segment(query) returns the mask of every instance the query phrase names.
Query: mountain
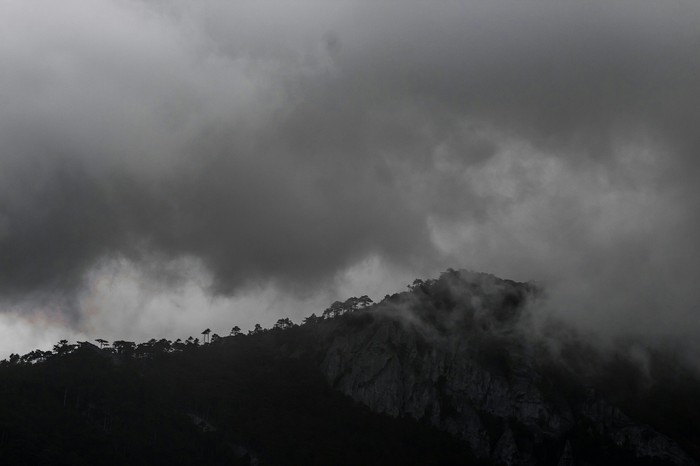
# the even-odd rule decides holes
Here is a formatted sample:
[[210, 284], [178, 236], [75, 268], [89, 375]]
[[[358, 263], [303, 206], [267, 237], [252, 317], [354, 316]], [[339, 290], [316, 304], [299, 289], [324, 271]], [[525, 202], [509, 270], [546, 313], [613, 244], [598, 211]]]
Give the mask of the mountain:
[[671, 353], [651, 352], [644, 367], [628, 356], [631, 343], [622, 343], [616, 351], [599, 352], [571, 330], [560, 326], [550, 339], [532, 335], [528, 322], [544, 293], [537, 286], [461, 270], [449, 270], [436, 279], [415, 281], [408, 291], [389, 296], [375, 305], [366, 296], [332, 304], [322, 317], [310, 316], [302, 326], [283, 318], [271, 329], [215, 339], [210, 343], [155, 341], [144, 343], [114, 342], [112, 348], [59, 343], [51, 353], [35, 352], [0, 363], [0, 456], [5, 464], [268, 464], [272, 465], [515, 464], [583, 465], [588, 464], [647, 464], [692, 465], [700, 459], [700, 380]]
[[[430, 424], [465, 441], [475, 456], [500, 464], [623, 464], [695, 464], [693, 458], [677, 442], [642, 421], [649, 417], [639, 407], [631, 406], [629, 414], [612, 400], [652, 403], [664, 391], [679, 391], [691, 386], [698, 390], [697, 379], [679, 387], [677, 381], [665, 387], [641, 388], [644, 383], [651, 383], [631, 361], [607, 361], [579, 342], [569, 340], [566, 354], [555, 357], [544, 344], [525, 335], [528, 306], [536, 302], [541, 292], [535, 286], [462, 271], [449, 271], [436, 280], [415, 283], [411, 291], [387, 299], [374, 310], [372, 324], [342, 332], [333, 339], [322, 367], [331, 385], [376, 412], [427, 420]], [[696, 419], [685, 414], [685, 425], [676, 427], [674, 433], [681, 435], [697, 457], [698, 425]], [[602, 383], [609, 377], [634, 388], [630, 391], [613, 390], [613, 384]], [[689, 394], [681, 398], [689, 403], [678, 410], [699, 406]]]

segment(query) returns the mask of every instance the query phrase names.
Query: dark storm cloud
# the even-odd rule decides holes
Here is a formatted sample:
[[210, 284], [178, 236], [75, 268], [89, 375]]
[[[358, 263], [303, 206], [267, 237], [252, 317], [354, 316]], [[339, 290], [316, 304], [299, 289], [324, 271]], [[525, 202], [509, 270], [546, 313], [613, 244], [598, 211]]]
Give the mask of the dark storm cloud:
[[[481, 2], [428, 4], [341, 2], [336, 5], [271, 3], [228, 5], [222, 2], [73, 1], [61, 6], [49, 19], [20, 1], [3, 4], [0, 58], [7, 72], [0, 78], [0, 291], [6, 298], [79, 293], [86, 274], [102, 261], [123, 256], [143, 265], [186, 257], [200, 260], [213, 275], [213, 292], [231, 294], [248, 283], [269, 281], [297, 289], [314, 287], [371, 254], [424, 273], [451, 266], [476, 266], [525, 278], [552, 280], [576, 276], [557, 285], [563, 296], [589, 296], [588, 304], [627, 309], [683, 308], [668, 313], [683, 321], [700, 297], [687, 283], [699, 273], [700, 253], [694, 245], [700, 226], [695, 178], [700, 141], [696, 127], [700, 109], [700, 9], [695, 2]], [[653, 303], [648, 291], [654, 282], [660, 287]], [[653, 310], [642, 313], [653, 323]]]
[[[68, 291], [78, 288], [85, 272], [103, 257], [123, 255], [136, 260], [142, 255], [150, 260], [191, 256], [201, 259], [214, 275], [216, 292], [232, 292], [236, 287], [251, 280], [277, 278], [294, 283], [318, 280], [367, 253], [378, 251], [396, 258], [415, 247], [430, 247], [419, 219], [399, 198], [387, 177], [359, 172], [351, 167], [334, 167], [331, 161], [310, 163], [295, 153], [285, 154], [282, 147], [257, 144], [252, 148], [242, 147], [231, 134], [210, 134], [190, 150], [197, 154], [172, 171], [144, 177], [113, 168], [101, 173], [91, 173], [82, 161], [70, 157], [38, 161], [49, 174], [37, 177], [36, 159], [14, 165], [15, 189], [25, 191], [13, 202], [3, 203], [4, 234], [0, 249], [3, 258], [2, 289], [6, 295], [31, 293], [35, 291]], [[308, 156], [323, 156], [311, 150]]]
[[[136, 261], [141, 257], [166, 261], [184, 256], [200, 259], [214, 276], [214, 292], [230, 293], [245, 283], [269, 279], [294, 286], [323, 281], [368, 254], [376, 252], [399, 261], [411, 260], [411, 249], [431, 249], [421, 217], [395, 192], [389, 168], [383, 162], [357, 163], [354, 159], [364, 151], [363, 128], [352, 129], [362, 118], [356, 109], [335, 108], [322, 95], [316, 105], [303, 108], [305, 96], [268, 96], [269, 89], [260, 90], [260, 104], [256, 99], [258, 73], [283, 95], [285, 86], [274, 82], [276, 71], [302, 83], [305, 79], [294, 63], [257, 64], [255, 57], [238, 62], [208, 50], [195, 50], [205, 39], [194, 39], [183, 53], [176, 49], [182, 39], [172, 17], [148, 18], [142, 9], [124, 11], [114, 7], [135, 24], [120, 24], [107, 28], [118, 36], [132, 27], [144, 26], [153, 30], [153, 43], [113, 58], [115, 44], [110, 40], [94, 46], [74, 43], [34, 59], [46, 62], [48, 76], [36, 76], [44, 96], [31, 95], [19, 76], [6, 85], [8, 99], [17, 106], [17, 114], [7, 116], [2, 207], [3, 233], [0, 246], [3, 268], [0, 288], [6, 297], [78, 291], [86, 272], [104, 258], [125, 256]], [[257, 115], [267, 98], [277, 115]], [[150, 65], [183, 74], [175, 76], [157, 73]], [[119, 59], [127, 60], [128, 70], [119, 70]], [[37, 108], [26, 108], [21, 95]], [[62, 80], [64, 72], [78, 83]]]

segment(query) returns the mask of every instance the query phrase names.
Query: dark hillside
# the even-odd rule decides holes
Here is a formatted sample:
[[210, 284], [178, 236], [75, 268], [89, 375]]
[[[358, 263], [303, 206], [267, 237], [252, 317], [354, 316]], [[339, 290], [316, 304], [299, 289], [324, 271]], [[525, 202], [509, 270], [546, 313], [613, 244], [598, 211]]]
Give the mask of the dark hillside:
[[510, 464], [696, 464], [700, 437], [696, 413], [700, 412], [700, 382], [670, 354], [653, 353], [648, 375], [624, 355], [624, 344], [617, 355], [601, 354], [571, 333], [556, 356], [523, 333], [522, 321], [542, 293], [537, 287], [476, 273], [450, 270], [434, 280], [416, 280], [408, 291], [389, 296], [376, 305], [365, 297], [334, 303], [320, 317], [310, 316], [302, 326], [282, 318], [273, 329], [234, 334], [202, 345], [192, 338], [182, 341], [153, 340], [138, 345], [118, 340], [104, 350], [88, 343], [73, 345], [61, 340], [51, 352], [36, 351], [22, 357], [15, 355], [0, 364], [0, 454], [3, 464], [149, 464], [389, 465]]
[[227, 338], [213, 344], [138, 359], [115, 357], [87, 344], [62, 357], [52, 357], [42, 363], [22, 365], [4, 364], [0, 369], [0, 450], [4, 464], [247, 464], [251, 456], [263, 464], [458, 464], [469, 454], [466, 446], [446, 433], [408, 418], [397, 419], [375, 413], [330, 388], [318, 368], [318, 350], [314, 350], [318, 329], [299, 327], [287, 330], [275, 330], [256, 335]]

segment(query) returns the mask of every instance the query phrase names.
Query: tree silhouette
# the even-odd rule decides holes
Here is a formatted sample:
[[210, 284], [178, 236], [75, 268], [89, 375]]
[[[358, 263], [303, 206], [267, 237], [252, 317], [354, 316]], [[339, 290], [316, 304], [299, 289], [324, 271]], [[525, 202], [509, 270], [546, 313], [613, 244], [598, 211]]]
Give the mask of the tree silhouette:
[[208, 343], [209, 341], [209, 335], [211, 331], [209, 328], [208, 328], [201, 332], [203, 336], [203, 343]]
[[152, 353], [153, 347], [156, 341], [155, 339], [151, 339], [150, 341], [138, 344], [136, 347], [134, 354], [138, 358], [150, 357]]
[[37, 349], [30, 352], [24, 355], [20, 359], [21, 364], [29, 364], [45, 360], [48, 355], [52, 354], [49, 352], [45, 352], [41, 350]]
[[335, 301], [332, 305], [323, 312], [323, 318], [328, 319], [337, 317], [344, 313], [344, 307], [343, 303], [339, 301]]
[[302, 322], [304, 325], [311, 324], [315, 324], [324, 319], [322, 319], [322, 318], [315, 315], [317, 314], [313, 313], [311, 315], [305, 318]]
[[362, 295], [358, 300], [358, 304], [360, 309], [365, 308], [373, 304], [373, 300], [366, 295]]
[[282, 330], [294, 327], [294, 325], [292, 321], [288, 318], [281, 318], [274, 324], [273, 328], [276, 329], [282, 329]]
[[95, 340], [95, 341], [99, 343], [101, 349], [102, 348], [107, 345], [108, 345], [109, 342], [106, 340], [99, 338]]
[[407, 286], [411, 292], [421, 288], [423, 285], [424, 284], [423, 280], [419, 279], [415, 279], [412, 284]]
[[59, 340], [58, 344], [54, 345], [53, 349], [55, 354], [59, 356], [63, 355], [68, 354], [74, 350], [78, 346], [69, 344], [67, 340], [63, 339], [64, 340]]
[[170, 340], [164, 339], [157, 340], [159, 341], [153, 343], [152, 346], [153, 352], [158, 353], [168, 353], [172, 351], [172, 343]]
[[113, 341], [113, 347], [117, 354], [127, 357], [131, 357], [134, 353], [136, 346], [137, 345], [133, 342], [121, 340]]
[[172, 344], [172, 348], [176, 351], [181, 351], [185, 349], [186, 348], [186, 344], [182, 342], [183, 341], [179, 338], [174, 342]]
[[238, 336], [242, 334], [241, 330], [239, 326], [234, 326], [231, 331], [230, 334], [230, 336]]

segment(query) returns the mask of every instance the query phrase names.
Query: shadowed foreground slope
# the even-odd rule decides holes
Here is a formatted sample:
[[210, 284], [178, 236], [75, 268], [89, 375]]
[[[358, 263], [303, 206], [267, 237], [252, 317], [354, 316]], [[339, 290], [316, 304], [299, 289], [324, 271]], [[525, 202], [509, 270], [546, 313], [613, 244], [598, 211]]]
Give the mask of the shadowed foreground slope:
[[287, 321], [272, 329], [218, 339], [207, 345], [152, 340], [135, 348], [122, 343], [109, 350], [89, 345], [57, 345], [54, 352], [14, 358], [0, 365], [0, 454], [3, 464], [287, 464], [295, 465], [422, 464], [696, 464], [700, 429], [694, 414], [700, 412], [698, 380], [669, 355], [651, 354], [647, 374], [619, 353], [602, 355], [577, 340], [573, 332], [562, 338], [556, 358], [548, 347], [524, 333], [529, 303], [535, 303], [541, 293], [535, 286], [452, 269], [436, 280], [416, 281], [410, 291], [390, 296], [377, 305], [331, 306], [325, 318], [309, 318], [299, 327]]

